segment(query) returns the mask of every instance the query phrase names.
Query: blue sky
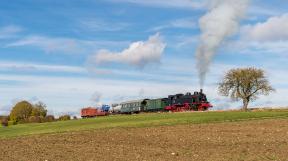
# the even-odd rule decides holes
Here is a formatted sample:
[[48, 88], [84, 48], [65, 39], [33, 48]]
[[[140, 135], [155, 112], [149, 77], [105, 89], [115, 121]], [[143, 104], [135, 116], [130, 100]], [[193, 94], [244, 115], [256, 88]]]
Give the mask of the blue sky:
[[[199, 26], [199, 20], [208, 12], [213, 1], [173, 0], [169, 1], [161, 0], [63, 0], [59, 1], [43, 0], [18, 0], [12, 1], [2, 0], [0, 7], [0, 114], [7, 114], [15, 102], [25, 99], [32, 102], [41, 101], [46, 103], [51, 114], [57, 115], [67, 113], [78, 114], [80, 108], [98, 103], [110, 103], [122, 101], [129, 99], [165, 97], [169, 94], [199, 90], [199, 81], [196, 66], [195, 53], [200, 41], [201, 30]], [[217, 50], [206, 78], [204, 89], [215, 109], [232, 108], [238, 108], [241, 104], [220, 96], [217, 92], [217, 84], [225, 72], [231, 68], [252, 66], [264, 69], [276, 92], [268, 96], [261, 97], [250, 105], [255, 106], [287, 106], [288, 78], [287, 74], [288, 64], [288, 2], [284, 0], [265, 1], [251, 0], [244, 16], [239, 23], [237, 30], [223, 41]]]

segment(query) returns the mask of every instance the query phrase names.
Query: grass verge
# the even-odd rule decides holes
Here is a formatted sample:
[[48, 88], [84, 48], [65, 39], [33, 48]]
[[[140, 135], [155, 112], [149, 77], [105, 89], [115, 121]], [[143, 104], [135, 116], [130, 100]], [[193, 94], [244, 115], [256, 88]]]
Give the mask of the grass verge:
[[288, 110], [274, 110], [270, 111], [266, 111], [244, 112], [235, 111], [219, 112], [195, 112], [173, 113], [155, 113], [132, 115], [118, 115], [103, 117], [87, 119], [83, 119], [66, 121], [60, 121], [56, 122], [44, 123], [22, 124], [5, 127], [0, 128], [0, 138], [7, 138], [29, 135], [64, 132], [73, 131], [78, 131], [99, 129], [108, 128], [144, 127], [163, 126], [175, 125], [184, 124], [192, 124], [205, 123], [234, 121], [249, 120], [255, 119], [278, 118], [288, 118]]

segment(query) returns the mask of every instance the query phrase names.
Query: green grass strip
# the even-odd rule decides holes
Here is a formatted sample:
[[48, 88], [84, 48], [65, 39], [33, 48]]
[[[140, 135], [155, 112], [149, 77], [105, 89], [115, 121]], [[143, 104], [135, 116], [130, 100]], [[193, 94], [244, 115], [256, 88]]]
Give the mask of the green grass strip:
[[195, 112], [173, 113], [155, 113], [132, 115], [113, 115], [105, 117], [100, 117], [96, 118], [54, 122], [44, 123], [22, 124], [5, 127], [0, 127], [0, 138], [6, 138], [30, 135], [65, 132], [74, 131], [92, 130], [96, 129], [113, 128], [140, 127], [144, 127], [167, 126], [185, 124], [194, 124], [205, 123], [238, 121], [255, 119], [278, 118], [288, 118], [288, 110], [273, 110], [269, 111], [245, 112], [234, 111], [220, 112]]

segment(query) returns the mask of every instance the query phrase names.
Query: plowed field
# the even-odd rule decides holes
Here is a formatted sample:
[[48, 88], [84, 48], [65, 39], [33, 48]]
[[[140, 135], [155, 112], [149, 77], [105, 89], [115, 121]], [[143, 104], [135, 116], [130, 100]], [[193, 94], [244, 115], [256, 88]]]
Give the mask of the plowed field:
[[34, 161], [66, 161], [89, 160], [110, 161], [114, 160], [129, 161], [141, 160], [152, 161], [166, 161], [177, 160], [189, 161], [193, 160], [198, 161], [221, 161], [225, 160], [230, 161], [253, 160], [266, 161], [275, 160], [288, 161], [288, 119], [279, 119], [254, 120], [235, 122], [211, 123], [165, 126], [147, 127], [114, 128], [106, 129], [99, 129], [88, 131], [84, 131], [24, 136], [14, 138], [0, 139], [0, 160]]

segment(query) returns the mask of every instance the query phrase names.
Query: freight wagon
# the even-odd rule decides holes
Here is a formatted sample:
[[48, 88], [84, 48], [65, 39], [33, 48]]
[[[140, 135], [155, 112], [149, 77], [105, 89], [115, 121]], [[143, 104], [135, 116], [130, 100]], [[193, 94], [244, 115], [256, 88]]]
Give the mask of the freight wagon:
[[81, 109], [81, 117], [84, 118], [94, 117], [101, 116], [105, 116], [109, 114], [109, 113], [104, 111], [100, 109], [89, 107], [87, 108], [85, 108]]
[[121, 105], [117, 103], [115, 103], [111, 105], [110, 113], [117, 114], [121, 113]]

